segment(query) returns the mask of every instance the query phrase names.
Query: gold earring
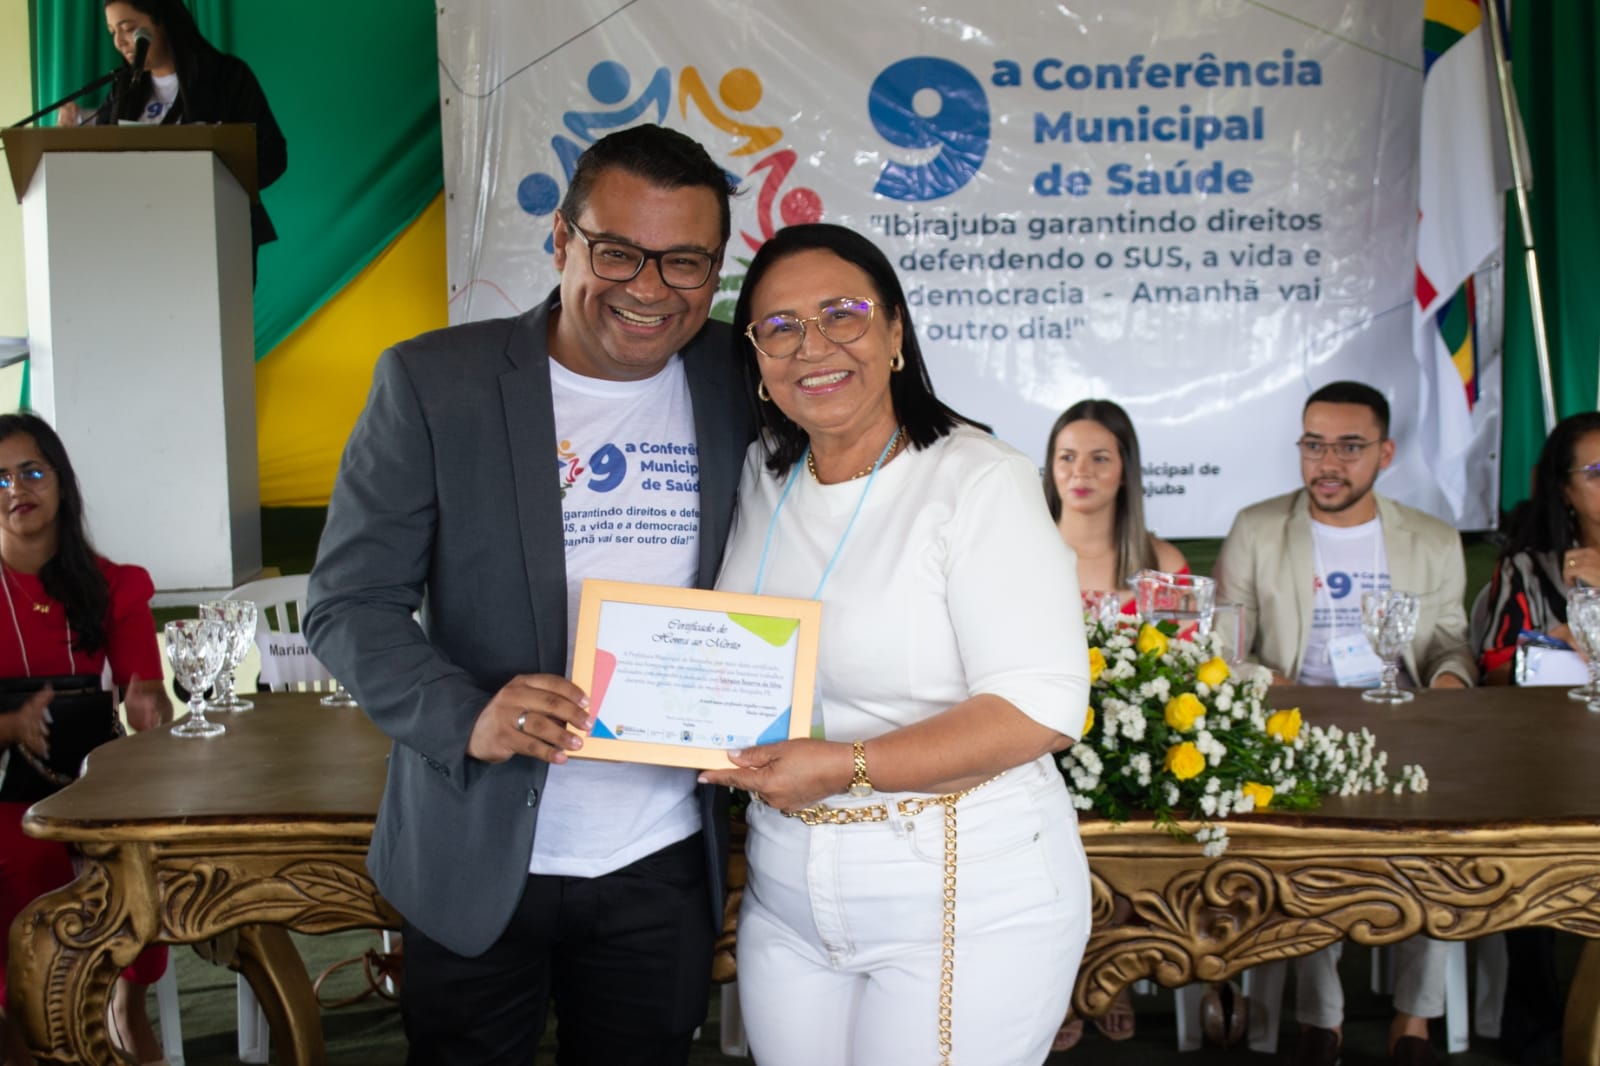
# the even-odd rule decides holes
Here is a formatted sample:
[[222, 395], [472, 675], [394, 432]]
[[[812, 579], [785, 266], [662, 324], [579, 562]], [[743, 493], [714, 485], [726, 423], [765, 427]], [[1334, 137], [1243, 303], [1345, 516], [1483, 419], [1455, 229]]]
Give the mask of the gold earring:
[[764, 381], [758, 384], [757, 394], [759, 399], [764, 402], [770, 402], [771, 398], [767, 390]]
[[905, 367], [905, 359], [902, 352], [898, 350], [893, 355], [889, 364], [892, 372], [899, 372]]

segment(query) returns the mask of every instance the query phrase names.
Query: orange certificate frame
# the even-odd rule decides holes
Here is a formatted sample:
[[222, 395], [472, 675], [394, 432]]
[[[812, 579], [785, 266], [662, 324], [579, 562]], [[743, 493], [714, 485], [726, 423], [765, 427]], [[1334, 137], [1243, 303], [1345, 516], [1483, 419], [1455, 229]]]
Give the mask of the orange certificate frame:
[[572, 680], [587, 692], [596, 721], [582, 748], [568, 754], [574, 757], [709, 769], [732, 767], [727, 751], [810, 734], [821, 607], [820, 601], [599, 580], [584, 580], [580, 602]]

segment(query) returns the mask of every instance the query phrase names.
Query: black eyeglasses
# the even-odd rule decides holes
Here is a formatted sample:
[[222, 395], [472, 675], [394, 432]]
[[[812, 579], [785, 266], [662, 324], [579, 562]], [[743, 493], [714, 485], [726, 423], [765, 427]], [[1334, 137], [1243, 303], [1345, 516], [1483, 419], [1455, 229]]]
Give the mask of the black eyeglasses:
[[1352, 462], [1360, 458], [1366, 449], [1380, 443], [1381, 440], [1358, 441], [1344, 440], [1330, 442], [1308, 438], [1301, 438], [1295, 442], [1302, 457], [1311, 460], [1319, 460], [1330, 454], [1341, 462]]
[[48, 468], [41, 465], [29, 465], [20, 468], [13, 472], [0, 472], [0, 491], [6, 491], [11, 489], [19, 483], [26, 486], [34, 486], [45, 480], [48, 473]]
[[636, 278], [647, 262], [655, 260], [664, 283], [670, 287], [683, 290], [698, 289], [707, 282], [721, 255], [721, 247], [713, 253], [688, 249], [653, 251], [625, 242], [591, 236], [564, 214], [564, 222], [587, 244], [591, 271], [602, 280], [625, 282]]
[[864, 336], [873, 317], [875, 302], [869, 298], [842, 298], [827, 303], [817, 315], [802, 317], [789, 312], [781, 312], [753, 321], [745, 331], [745, 335], [762, 355], [775, 359], [786, 359], [798, 353], [803, 346], [807, 323], [815, 322], [821, 335], [836, 344], [848, 344]]

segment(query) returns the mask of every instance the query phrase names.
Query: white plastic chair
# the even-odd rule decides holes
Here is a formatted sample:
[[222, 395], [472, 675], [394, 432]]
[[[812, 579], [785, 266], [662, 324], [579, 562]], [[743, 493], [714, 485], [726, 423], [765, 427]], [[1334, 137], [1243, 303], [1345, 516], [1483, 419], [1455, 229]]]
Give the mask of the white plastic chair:
[[330, 671], [311, 653], [302, 630], [309, 575], [300, 574], [261, 579], [245, 583], [228, 593], [227, 598], [253, 601], [258, 605], [256, 643], [261, 662], [258, 686], [277, 691], [333, 691], [337, 686]]
[[[1243, 991], [1250, 1004], [1248, 1046], [1252, 1052], [1275, 1054], [1281, 1025], [1283, 991], [1289, 963], [1275, 962], [1253, 967], [1243, 974]], [[1466, 941], [1448, 941], [1445, 980], [1447, 1052], [1453, 1055], [1467, 1050], [1469, 1045], [1469, 1007]], [[1495, 935], [1479, 941], [1477, 973], [1478, 1035], [1487, 1037], [1498, 1036], [1500, 1006], [1505, 984], [1505, 951], [1502, 937]], [[1176, 989], [1179, 1051], [1199, 1050], [1203, 1039], [1198, 1016], [1205, 985], [1198, 983]], [[1393, 980], [1388, 948], [1375, 948], [1372, 957], [1372, 988], [1375, 993], [1393, 992]]]

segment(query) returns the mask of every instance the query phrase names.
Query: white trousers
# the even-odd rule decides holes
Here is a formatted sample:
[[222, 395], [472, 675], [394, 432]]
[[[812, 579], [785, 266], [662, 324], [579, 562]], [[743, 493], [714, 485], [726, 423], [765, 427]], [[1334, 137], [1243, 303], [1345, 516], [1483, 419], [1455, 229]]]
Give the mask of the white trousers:
[[[874, 1066], [937, 1063], [946, 815], [940, 806], [908, 818], [894, 808], [901, 795], [879, 795], [870, 800], [837, 800], [850, 806], [887, 801], [891, 817], [885, 822], [809, 827], [758, 803], [751, 805], [747, 849], [750, 871], [739, 919], [737, 951], [740, 1001], [751, 1050], [762, 1066]], [[1076, 819], [1058, 770], [1044, 758], [1007, 774], [958, 802], [952, 1062], [964, 1066], [1025, 1066], [1042, 1063], [1067, 1007], [1090, 927], [1088, 871]]]
[[[1445, 1014], [1445, 982], [1447, 959], [1447, 944], [1425, 936], [1415, 936], [1393, 944], [1393, 956], [1395, 983], [1394, 1004], [1396, 1011], [1424, 1018], [1436, 1018]], [[1302, 1024], [1331, 1029], [1341, 1026], [1344, 1018], [1344, 995], [1337, 968], [1343, 943], [1337, 943], [1296, 960], [1296, 1019]]]

